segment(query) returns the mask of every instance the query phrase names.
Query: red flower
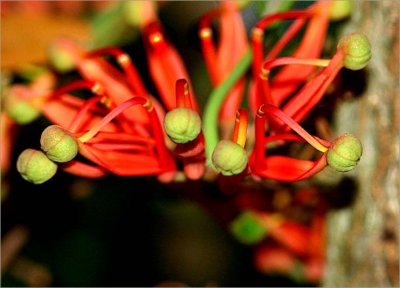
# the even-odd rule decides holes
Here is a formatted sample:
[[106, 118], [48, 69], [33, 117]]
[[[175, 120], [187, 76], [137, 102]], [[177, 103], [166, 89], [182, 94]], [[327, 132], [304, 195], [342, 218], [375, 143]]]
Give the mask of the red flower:
[[[324, 1], [320, 1], [308, 7], [306, 10], [296, 10], [278, 13], [267, 16], [258, 22], [253, 29], [251, 38], [254, 58], [252, 66], [253, 77], [255, 82], [250, 96], [253, 110], [255, 112], [261, 104], [271, 104], [280, 106], [282, 102], [296, 90], [300, 84], [304, 82], [311, 75], [315, 69], [314, 67], [305, 67], [301, 65], [291, 65], [280, 70], [274, 77], [269, 93], [265, 93], [265, 88], [261, 82], [267, 72], [261, 70], [263, 62], [276, 59], [285, 47], [299, 32], [304, 25], [308, 22], [304, 35], [299, 45], [291, 57], [298, 58], [318, 58], [321, 52], [326, 33], [332, 6], [332, 2]], [[263, 48], [264, 30], [276, 20], [294, 19], [292, 24], [264, 58]]]
[[[203, 52], [213, 85], [219, 85], [211, 94], [206, 105], [202, 124], [197, 102], [190, 85], [189, 78], [180, 55], [168, 40], [150, 5], [141, 24], [150, 73], [168, 113], [162, 106], [147, 90], [129, 56], [118, 48], [108, 46], [88, 53], [73, 42], [63, 39], [55, 43], [53, 54], [62, 58], [64, 63], [75, 65], [85, 80], [73, 82], [55, 91], [38, 98], [37, 105], [50, 120], [64, 129], [74, 137], [79, 144], [81, 154], [101, 168], [119, 175], [145, 175], [176, 171], [175, 162], [167, 149], [166, 143], [182, 163], [185, 174], [190, 179], [198, 179], [203, 176], [206, 166], [212, 164], [221, 174], [221, 187], [230, 187], [249, 173], [255, 177], [267, 178], [283, 181], [296, 181], [308, 178], [321, 170], [328, 164], [340, 171], [347, 171], [353, 168], [361, 155], [361, 144], [352, 137], [342, 137], [332, 143], [310, 135], [298, 124], [320, 100], [328, 87], [341, 68], [360, 69], [365, 66], [371, 56], [367, 41], [361, 35], [352, 35], [340, 42], [336, 53], [331, 60], [317, 59], [321, 51], [332, 6], [331, 2], [320, 1], [305, 10], [282, 12], [263, 18], [252, 31], [253, 60], [252, 66], [254, 86], [249, 93], [255, 115], [255, 144], [249, 161], [245, 145], [247, 138], [248, 115], [246, 110], [238, 109], [244, 85], [244, 75], [252, 60], [246, 39], [244, 27], [236, 3], [227, 1], [201, 19], [200, 30]], [[264, 150], [270, 142], [282, 144], [306, 141], [323, 154], [318, 159], [299, 159], [283, 155], [271, 155]], [[264, 58], [263, 47], [263, 30], [274, 20], [294, 19], [293, 23]], [[277, 58], [285, 47], [308, 21], [303, 38], [292, 56]], [[213, 44], [211, 22], [216, 16], [220, 19], [220, 39], [218, 45]], [[84, 100], [67, 93], [77, 89], [88, 89], [97, 96]], [[102, 56], [111, 56], [120, 65], [121, 71], [105, 60]], [[272, 79], [270, 84], [269, 75], [271, 70], [279, 66], [285, 66]], [[77, 173], [78, 162], [62, 165], [69, 170]], [[225, 121], [235, 121], [232, 138]], [[93, 170], [93, 175], [103, 174], [104, 170], [98, 171]], [[225, 177], [234, 175], [234, 181], [227, 181]], [[325, 67], [315, 72], [315, 65]], [[167, 135], [176, 144], [172, 144], [166, 139]], [[218, 143], [220, 131], [224, 139]]]

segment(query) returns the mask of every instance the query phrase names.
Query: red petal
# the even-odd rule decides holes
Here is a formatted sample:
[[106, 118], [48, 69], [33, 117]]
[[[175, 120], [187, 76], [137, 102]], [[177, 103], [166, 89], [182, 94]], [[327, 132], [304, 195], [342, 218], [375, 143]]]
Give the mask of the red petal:
[[90, 165], [79, 161], [73, 160], [69, 162], [64, 164], [60, 164], [60, 168], [64, 171], [77, 176], [88, 178], [100, 178], [108, 174], [108, 171], [102, 167]]
[[314, 162], [307, 160], [302, 160], [284, 156], [270, 156], [265, 158], [265, 169], [261, 171], [253, 171], [253, 173], [260, 176], [265, 178], [272, 179], [280, 181], [285, 181], [290, 182], [295, 181], [314, 166]]
[[121, 151], [109, 151], [99, 150], [94, 148], [89, 145], [83, 144], [84, 148], [80, 149], [82, 154], [90, 160], [95, 163], [120, 176], [128, 176], [151, 175], [158, 174], [162, 172], [160, 168], [159, 162], [154, 156], [150, 155], [143, 154], [129, 153]]
[[[43, 113], [49, 120], [55, 124], [65, 128], [69, 127], [70, 124], [73, 119], [81, 106], [85, 101], [69, 95], [65, 95], [58, 98], [47, 102], [43, 105], [42, 109]], [[102, 115], [95, 113], [88, 113], [83, 116], [82, 122], [85, 123], [82, 129], [88, 129], [103, 118]], [[104, 128], [107, 131], [114, 131], [117, 129], [115, 125], [111, 123]]]

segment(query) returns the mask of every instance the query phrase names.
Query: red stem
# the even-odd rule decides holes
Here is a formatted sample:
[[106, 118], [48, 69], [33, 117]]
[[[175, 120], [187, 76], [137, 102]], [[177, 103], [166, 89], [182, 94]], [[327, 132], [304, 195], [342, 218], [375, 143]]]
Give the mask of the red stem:
[[262, 107], [260, 107], [260, 108], [278, 118], [286, 124], [296, 132], [302, 137], [311, 145], [318, 150], [322, 152], [326, 152], [330, 146], [326, 146], [311, 135], [296, 122], [281, 110], [278, 108], [272, 105], [266, 105]]
[[300, 18], [295, 21], [288, 29], [285, 33], [271, 49], [267, 55], [266, 56], [265, 60], [276, 58], [283, 49], [292, 39], [304, 25], [308, 19], [304, 18]]
[[71, 122], [68, 128], [69, 131], [73, 133], [77, 132], [82, 124], [81, 122], [82, 120], [84, 115], [100, 101], [103, 97], [101, 96], [95, 96], [85, 101], [83, 105], [77, 113]]
[[75, 90], [86, 89], [97, 95], [102, 95], [103, 91], [104, 91], [102, 87], [101, 87], [99, 83], [92, 82], [87, 80], [77, 80], [63, 86], [55, 91], [48, 99], [49, 100], [60, 97], [61, 96]]
[[254, 152], [254, 156], [253, 160], [254, 162], [252, 166], [255, 166], [254, 170], [260, 170], [264, 169], [265, 146], [265, 123], [264, 112], [260, 109], [259, 109], [256, 114], [255, 119], [255, 145], [253, 150]]
[[208, 13], [201, 18], [199, 25], [200, 27], [199, 34], [201, 41], [202, 47], [202, 51], [211, 80], [212, 84], [215, 86], [218, 82], [218, 70], [216, 58], [216, 50], [213, 41], [211, 25], [212, 18], [216, 17], [216, 16], [220, 15], [220, 10], [216, 9]]
[[127, 77], [128, 82], [135, 94], [144, 96], [148, 94], [148, 93], [141, 79], [139, 74], [136, 69], [129, 55], [120, 49], [115, 47], [107, 47], [88, 53], [86, 57], [101, 57], [106, 55], [110, 55], [116, 59], [123, 69]]

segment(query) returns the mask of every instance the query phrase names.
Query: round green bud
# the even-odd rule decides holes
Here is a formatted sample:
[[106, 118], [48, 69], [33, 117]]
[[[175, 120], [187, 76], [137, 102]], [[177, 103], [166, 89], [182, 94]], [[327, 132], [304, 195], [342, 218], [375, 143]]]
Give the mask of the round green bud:
[[354, 136], [350, 134], [343, 134], [333, 142], [327, 153], [327, 162], [329, 166], [340, 172], [346, 172], [354, 169], [361, 157], [362, 153], [362, 145], [360, 141]]
[[368, 63], [371, 58], [371, 46], [367, 37], [364, 35], [357, 33], [353, 33], [343, 37], [339, 42], [337, 46], [337, 50], [342, 50], [345, 54], [343, 62], [343, 66], [348, 69], [353, 70], [359, 70], [364, 68]]
[[78, 151], [78, 145], [74, 137], [73, 137], [66, 131], [62, 128], [56, 125], [51, 125], [44, 130], [41, 136], [40, 142], [42, 150], [46, 153], [47, 157], [53, 161], [62, 163], [67, 162], [73, 159], [77, 155]]
[[30, 103], [19, 96], [18, 93], [23, 93], [22, 89], [26, 88], [21, 86], [16, 86], [11, 88], [6, 92], [4, 105], [6, 113], [17, 123], [23, 125], [28, 124], [39, 118], [41, 114], [40, 110], [35, 107]]
[[20, 155], [17, 160], [17, 169], [23, 178], [29, 182], [36, 184], [40, 184], [48, 180], [54, 176], [57, 170], [57, 165], [49, 159], [47, 157], [42, 151], [31, 149], [25, 149]]
[[212, 161], [215, 168], [225, 176], [229, 176], [239, 174], [247, 167], [248, 159], [247, 153], [243, 147], [236, 143], [228, 140], [223, 140], [218, 143], [213, 152], [212, 157]]
[[197, 112], [192, 109], [188, 108], [177, 108], [172, 110], [167, 113], [164, 119], [164, 129], [167, 134], [173, 142], [182, 144], [194, 140], [199, 134], [201, 130], [201, 119]]
[[330, 16], [331, 20], [336, 21], [338, 21], [346, 18], [350, 16], [352, 11], [352, 5], [351, 1], [345, 0], [337, 0], [332, 2], [331, 12]]
[[53, 42], [48, 50], [49, 58], [50, 61], [52, 65], [58, 72], [65, 73], [72, 71], [76, 67], [74, 59], [70, 52], [62, 46], [62, 43], [63, 39]]
[[130, 25], [134, 27], [140, 27], [147, 23], [149, 20], [148, 18], [153, 16], [151, 11], [155, 11], [152, 13], [157, 13], [157, 5], [152, 1], [122, 1], [122, 15], [125, 21]]
[[231, 223], [230, 228], [231, 233], [243, 244], [251, 245], [256, 244], [262, 241], [266, 237], [267, 233], [266, 229], [260, 222], [255, 214], [250, 211], [244, 211]]
[[31, 64], [24, 64], [19, 70], [17, 75], [28, 81], [33, 81], [45, 73], [48, 73], [48, 68], [47, 68], [44, 66], [37, 65]]

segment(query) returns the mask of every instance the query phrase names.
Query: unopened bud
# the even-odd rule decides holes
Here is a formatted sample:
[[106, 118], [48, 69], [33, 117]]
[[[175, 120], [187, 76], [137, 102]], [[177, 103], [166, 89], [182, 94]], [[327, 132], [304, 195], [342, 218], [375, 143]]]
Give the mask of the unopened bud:
[[243, 147], [236, 143], [228, 140], [223, 140], [218, 143], [213, 152], [212, 157], [212, 161], [215, 168], [225, 176], [229, 176], [239, 174], [247, 167], [248, 159], [247, 153]]
[[343, 134], [333, 142], [327, 153], [327, 162], [329, 166], [340, 172], [346, 172], [354, 169], [361, 157], [362, 153], [362, 145], [360, 141], [354, 136], [350, 134]]
[[260, 242], [267, 236], [267, 231], [255, 214], [250, 211], [244, 211], [231, 223], [230, 228], [231, 233], [243, 244], [252, 245]]
[[57, 165], [49, 159], [47, 157], [42, 151], [31, 149], [27, 149], [22, 152], [18, 158], [17, 163], [17, 169], [23, 178], [29, 182], [36, 184], [40, 184], [52, 178], [55, 174], [57, 170]]
[[338, 21], [346, 18], [350, 16], [352, 11], [352, 5], [351, 1], [345, 0], [337, 0], [332, 2], [332, 6], [331, 10], [330, 19], [334, 21]]
[[64, 163], [69, 161], [73, 159], [77, 155], [78, 151], [78, 145], [75, 139], [66, 131], [62, 128], [56, 125], [51, 125], [44, 130], [41, 136], [40, 142], [41, 148], [46, 154], [48, 158], [56, 162]]
[[371, 58], [371, 46], [367, 37], [364, 35], [357, 33], [352, 33], [342, 38], [338, 43], [337, 48], [343, 51], [345, 55], [343, 62], [343, 66], [348, 69], [353, 70], [359, 70], [364, 68], [368, 63]]
[[50, 61], [53, 66], [58, 72], [65, 73], [72, 71], [75, 67], [75, 63], [74, 58], [70, 51], [64, 47], [63, 43], [64, 39], [59, 39], [52, 43], [51, 44], [48, 51]]
[[22, 98], [19, 94], [28, 93], [27, 88], [23, 86], [19, 85], [12, 87], [6, 91], [5, 98], [4, 106], [7, 113], [16, 123], [23, 125], [28, 124], [32, 122], [38, 118], [41, 114], [40, 110], [35, 107], [28, 101]]
[[165, 131], [172, 141], [176, 143], [186, 143], [194, 140], [199, 134], [201, 130], [201, 119], [197, 112], [192, 109], [188, 108], [177, 108], [172, 110], [167, 113], [164, 119], [164, 127]]

